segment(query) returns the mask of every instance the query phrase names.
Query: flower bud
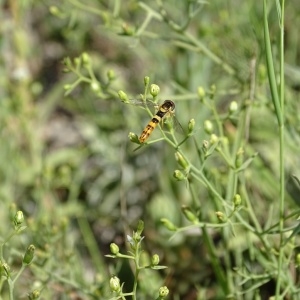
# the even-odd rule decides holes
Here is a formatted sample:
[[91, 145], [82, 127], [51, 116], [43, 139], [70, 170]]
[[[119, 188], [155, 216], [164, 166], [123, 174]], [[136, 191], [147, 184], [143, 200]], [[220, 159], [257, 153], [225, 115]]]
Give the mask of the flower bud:
[[229, 113], [232, 114], [237, 111], [238, 107], [238, 105], [236, 101], [232, 101], [230, 104], [229, 109]]
[[158, 254], [154, 254], [151, 259], [151, 264], [152, 266], [156, 266], [159, 264], [160, 258], [159, 260], [159, 255]]
[[181, 181], [186, 179], [186, 176], [179, 170], [175, 170], [173, 174], [173, 176], [177, 181]]
[[133, 238], [134, 237], [132, 237], [129, 235], [126, 236], [127, 240], [127, 241], [130, 245], [132, 248], [134, 246], [135, 242]]
[[171, 231], [176, 231], [177, 229], [177, 228], [172, 222], [165, 218], [163, 218], [159, 221], [161, 221], [165, 227]]
[[66, 84], [63, 86], [64, 90], [68, 91], [69, 90], [72, 88], [72, 85], [68, 84]]
[[218, 143], [219, 139], [217, 135], [213, 134], [211, 134], [210, 139], [210, 144], [213, 144], [211, 145]]
[[207, 134], [211, 134], [213, 132], [214, 128], [213, 123], [209, 120], [205, 120], [204, 123], [204, 129]]
[[205, 140], [203, 140], [202, 145], [202, 149], [204, 153], [207, 153], [208, 149], [209, 149], [210, 145], [209, 141]]
[[168, 297], [169, 292], [168, 288], [165, 286], [161, 287], [160, 287], [159, 291], [159, 295], [160, 299], [164, 299], [167, 295]]
[[40, 299], [40, 291], [38, 290], [33, 290], [33, 291], [29, 293], [28, 298], [30, 300], [35, 300]]
[[111, 69], [107, 71], [107, 77], [110, 81], [114, 80], [116, 76], [115, 77], [115, 73], [113, 69], [112, 71]]
[[121, 289], [120, 284], [120, 280], [117, 276], [113, 276], [112, 278], [111, 276], [110, 283], [110, 289], [114, 292], [115, 292], [119, 293]]
[[62, 13], [61, 12], [57, 6], [50, 6], [49, 10], [51, 14], [53, 14], [54, 16], [58, 16]]
[[144, 229], [144, 222], [141, 220], [138, 221], [137, 229], [136, 233], [139, 235], [141, 235]]
[[91, 60], [89, 54], [85, 52], [83, 53], [82, 53], [81, 57], [83, 62], [85, 65], [89, 65]]
[[125, 103], [129, 103], [129, 100], [127, 94], [121, 90], [119, 90], [118, 93], [118, 95], [121, 101]]
[[188, 123], [188, 133], [190, 134], [194, 131], [195, 123], [195, 119], [192, 118]]
[[189, 168], [189, 164], [181, 154], [182, 153], [176, 152], [175, 154], [175, 158], [179, 165], [185, 170], [187, 170]]
[[138, 137], [135, 133], [131, 132], [128, 134], [128, 136], [131, 142], [138, 144], [140, 144], [139, 138]]
[[241, 204], [241, 196], [239, 194], [235, 194], [233, 199], [234, 207], [235, 208], [239, 207]]
[[119, 249], [118, 245], [114, 244], [116, 243], [111, 243], [110, 245], [110, 249], [111, 253], [115, 255], [119, 254]]
[[17, 213], [16, 213], [13, 221], [15, 226], [16, 227], [20, 227], [20, 226], [24, 221], [24, 216], [22, 211], [17, 211]]
[[198, 218], [197, 217], [188, 206], [182, 205], [181, 209], [183, 213], [187, 220], [192, 221], [190, 222], [196, 223], [198, 222]]
[[134, 243], [130, 245], [134, 247], [134, 250], [138, 244], [139, 248], [140, 246], [139, 242], [143, 239], [143, 238], [140, 233], [141, 232], [133, 232], [132, 241]]
[[149, 76], [145, 76], [144, 79], [144, 85], [147, 86], [148, 86], [150, 81], [150, 77]]
[[198, 95], [200, 99], [200, 100], [204, 100], [203, 99], [205, 96], [205, 92], [204, 88], [200, 86], [199, 88], [198, 86], [197, 93], [198, 91]]
[[99, 92], [101, 89], [101, 87], [98, 82], [93, 80], [90, 84], [90, 86], [93, 92]]
[[35, 246], [33, 245], [29, 245], [27, 249], [23, 258], [23, 263], [24, 265], [28, 265], [30, 264], [34, 257]]
[[154, 97], [155, 97], [159, 94], [160, 90], [159, 86], [155, 84], [151, 84], [150, 89], [150, 94]]
[[134, 33], [134, 29], [133, 27], [128, 25], [128, 24], [125, 23], [122, 25], [123, 35], [132, 36]]
[[10, 277], [10, 268], [8, 264], [4, 262], [0, 261], [0, 275], [3, 276], [4, 276], [8, 278]]
[[218, 211], [215, 213], [220, 222], [225, 222], [226, 219], [224, 213], [219, 211]]

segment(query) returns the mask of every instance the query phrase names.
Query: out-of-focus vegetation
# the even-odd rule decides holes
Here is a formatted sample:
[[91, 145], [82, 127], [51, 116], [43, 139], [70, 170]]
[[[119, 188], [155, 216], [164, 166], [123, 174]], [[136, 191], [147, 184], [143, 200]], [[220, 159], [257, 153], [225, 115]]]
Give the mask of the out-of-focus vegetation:
[[[0, 66], [0, 154], [1, 278], [0, 291], [1, 299], [126, 299], [162, 299], [180, 299], [267, 299], [273, 295], [281, 299], [296, 299], [299, 292], [299, 267], [300, 263], [298, 225], [300, 196], [299, 149], [300, 116], [299, 112], [300, 62], [299, 25], [300, 7], [297, 0], [286, 1], [285, 10], [281, 7], [283, 1], [268, 1], [267, 10], [263, 10], [263, 1], [142, 0], [78, 1], [24, 1], [2, 1], [0, 47], [1, 51]], [[176, 115], [186, 134], [178, 133], [166, 125], [158, 126], [145, 145], [138, 144], [135, 134], [139, 135], [151, 117], [151, 111], [131, 104], [131, 99], [145, 100], [147, 98], [162, 103], [166, 98], [176, 102]], [[151, 84], [159, 85], [159, 95], [151, 93]], [[273, 70], [275, 75], [275, 89], [268, 84]], [[270, 38], [264, 36], [266, 15]], [[284, 43], [280, 49], [280, 35], [284, 31]], [[272, 54], [273, 60], [271, 65], [265, 61]], [[286, 20], [281, 25], [283, 11]]]

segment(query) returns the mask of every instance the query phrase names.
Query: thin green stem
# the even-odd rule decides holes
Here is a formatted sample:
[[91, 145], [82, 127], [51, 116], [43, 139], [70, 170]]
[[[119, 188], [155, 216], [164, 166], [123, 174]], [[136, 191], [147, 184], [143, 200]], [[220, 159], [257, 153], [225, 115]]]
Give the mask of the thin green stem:
[[12, 300], [14, 299], [13, 292], [14, 288], [14, 284], [12, 280], [10, 279], [12, 278], [8, 278], [9, 292], [9, 299]]
[[276, 291], [275, 295], [276, 299], [280, 299], [281, 295], [282, 281], [284, 273], [283, 267], [284, 253], [284, 235], [283, 231], [284, 227], [284, 208], [285, 204], [284, 199], [285, 195], [284, 172], [285, 172], [284, 167], [284, 0], [282, 0], [280, 6], [278, 0], [277, 4], [279, 9], [278, 15], [280, 23], [280, 89], [279, 87], [280, 95], [279, 99], [278, 93], [271, 48], [268, 24], [266, 0], [263, 3], [264, 13], [264, 32], [266, 52], [266, 57], [269, 80], [273, 103], [278, 121], [279, 133], [279, 140], [280, 154], [279, 158], [280, 162], [280, 194], [279, 217], [280, 244], [277, 270]]
[[76, 0], [68, 0], [70, 3], [79, 9], [84, 11], [98, 15], [104, 19], [102, 20], [106, 20], [110, 18], [109, 17], [108, 13], [102, 10], [100, 10], [96, 8], [90, 6]]

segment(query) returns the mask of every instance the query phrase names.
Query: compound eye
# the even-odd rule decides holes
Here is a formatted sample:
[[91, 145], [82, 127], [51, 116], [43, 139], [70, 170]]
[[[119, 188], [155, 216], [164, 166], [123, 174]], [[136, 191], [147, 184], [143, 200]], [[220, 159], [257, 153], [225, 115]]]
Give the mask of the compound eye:
[[169, 109], [173, 111], [175, 108], [175, 103], [173, 101], [169, 100], [165, 100], [164, 102], [164, 106], [165, 104], [168, 108]]

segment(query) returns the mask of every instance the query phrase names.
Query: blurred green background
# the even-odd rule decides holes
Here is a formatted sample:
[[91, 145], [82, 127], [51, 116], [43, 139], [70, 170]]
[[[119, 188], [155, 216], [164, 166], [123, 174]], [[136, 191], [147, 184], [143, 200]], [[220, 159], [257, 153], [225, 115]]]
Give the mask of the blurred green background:
[[[126, 254], [126, 234], [131, 234], [140, 218], [145, 222], [144, 240], [145, 256], [159, 253], [161, 262], [169, 268], [160, 272], [150, 271], [145, 272], [140, 283], [140, 299], [154, 299], [159, 286], [167, 285], [170, 291], [170, 299], [225, 299], [218, 285], [203, 238], [196, 227], [173, 236], [159, 221], [165, 217], [179, 227], [189, 224], [181, 212], [181, 206], [186, 205], [199, 212], [203, 221], [216, 222], [213, 195], [197, 182], [176, 181], [172, 175], [178, 166], [174, 155], [176, 151], [163, 141], [148, 145], [135, 152], [136, 147], [128, 138], [129, 131], [139, 135], [149, 120], [149, 115], [137, 107], [121, 103], [117, 93], [122, 89], [132, 100], [144, 93], [144, 76], [150, 76], [150, 82], [160, 86], [159, 100], [172, 99], [176, 104], [176, 116], [186, 131], [190, 119], [195, 119], [195, 134], [182, 145], [183, 152], [200, 168], [199, 155], [204, 140], [209, 140], [210, 136], [204, 129], [204, 120], [214, 120], [215, 116], [212, 110], [200, 100], [199, 87], [204, 89], [206, 98], [212, 97], [229, 145], [233, 145], [240, 125], [239, 118], [224, 118], [232, 101], [236, 101], [239, 107], [250, 107], [245, 116], [244, 142], [245, 156], [258, 155], [244, 174], [244, 181], [257, 218], [263, 228], [268, 228], [277, 222], [278, 200], [278, 133], [267, 80], [263, 38], [262, 3], [258, 1], [219, 0], [215, 1], [129, 1], [84, 1], [1, 1], [0, 118], [1, 237], [3, 242], [12, 226], [10, 221], [13, 210], [23, 210], [28, 228], [4, 247], [2, 256], [14, 271], [20, 267], [21, 256], [30, 243], [36, 246], [36, 261], [17, 281], [14, 292], [16, 299], [26, 299], [33, 289], [41, 290], [41, 299], [110, 299], [109, 277], [117, 274], [125, 284], [125, 289], [130, 290], [133, 276], [127, 261], [107, 259], [104, 255], [110, 253], [109, 246], [114, 241]], [[291, 176], [299, 176], [299, 132], [300, 48], [299, 44], [300, 8], [297, 0], [286, 2], [285, 46], [286, 104], [286, 141], [287, 215], [295, 213], [299, 204], [299, 188]], [[215, 154], [206, 165], [205, 173], [210, 182], [225, 198], [231, 196], [227, 189], [229, 169], [219, 156]], [[224, 264], [222, 252], [238, 248], [242, 257], [251, 257], [248, 242], [258, 246], [251, 239], [245, 242], [245, 235], [238, 235], [225, 250], [217, 229], [210, 231], [218, 251], [220, 264]], [[275, 61], [278, 61], [279, 28], [275, 2], [270, 4], [269, 23]], [[231, 299], [268, 299], [274, 289], [274, 281], [262, 283], [247, 296], [243, 294]], [[8, 288], [2, 279], [1, 284], [2, 299], [8, 299]], [[82, 52], [89, 58], [92, 73], [83, 65]], [[67, 56], [75, 67], [73, 71], [66, 70]], [[151, 139], [161, 136], [157, 129]]]

